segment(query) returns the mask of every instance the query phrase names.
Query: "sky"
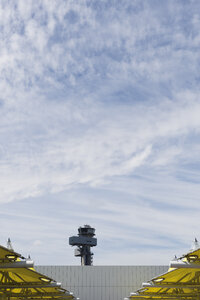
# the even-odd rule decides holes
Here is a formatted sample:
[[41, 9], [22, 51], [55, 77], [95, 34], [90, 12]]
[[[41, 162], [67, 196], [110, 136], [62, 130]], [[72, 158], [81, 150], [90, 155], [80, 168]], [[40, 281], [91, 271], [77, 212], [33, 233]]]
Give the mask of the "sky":
[[107, 0], [1, 0], [0, 5], [0, 227], [0, 244], [5, 246], [10, 236], [14, 250], [26, 256], [30, 255], [37, 265], [79, 265], [81, 259], [74, 257], [74, 250], [68, 243], [69, 237], [77, 234], [78, 227], [88, 224], [96, 228], [97, 245], [94, 249], [94, 265], [167, 265], [174, 255], [178, 256], [190, 250], [194, 238], [200, 239], [200, 49], [200, 2], [196, 0]]

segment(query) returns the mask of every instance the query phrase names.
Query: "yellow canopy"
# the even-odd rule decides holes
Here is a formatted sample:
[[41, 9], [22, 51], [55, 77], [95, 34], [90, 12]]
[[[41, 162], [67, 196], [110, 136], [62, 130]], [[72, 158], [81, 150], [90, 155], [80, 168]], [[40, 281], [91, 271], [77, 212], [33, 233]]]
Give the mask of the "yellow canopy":
[[19, 254], [2, 246], [0, 246], [0, 263], [4, 262], [15, 261], [16, 261], [17, 258], [21, 258], [24, 259], [24, 257], [23, 257]]
[[2, 246], [0, 246], [0, 298], [11, 300], [22, 300], [24, 299], [29, 300], [46, 299], [44, 300], [63, 299], [74, 299], [74, 296], [66, 290], [61, 288], [59, 284], [52, 279], [46, 276], [35, 271], [35, 270], [32, 266], [32, 261], [26, 260], [19, 254], [13, 251]]
[[154, 278], [148, 282], [143, 284], [143, 288], [138, 290], [136, 293], [131, 293], [130, 299], [167, 299], [200, 299], [200, 248], [186, 254], [179, 258], [171, 262], [171, 266], [168, 271], [168, 272]]

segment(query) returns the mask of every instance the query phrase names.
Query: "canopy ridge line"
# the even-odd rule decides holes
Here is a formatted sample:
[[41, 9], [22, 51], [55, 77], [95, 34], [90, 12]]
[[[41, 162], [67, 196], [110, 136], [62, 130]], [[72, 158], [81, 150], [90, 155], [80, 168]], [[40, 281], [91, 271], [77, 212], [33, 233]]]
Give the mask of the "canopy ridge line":
[[169, 296], [167, 295], [173, 296], [177, 296], [177, 293], [178, 295], [179, 297], [184, 296], [189, 296], [187, 297], [195, 295], [196, 297], [198, 294], [198, 292], [190, 293], [178, 293], [175, 291], [171, 292], [172, 293], [167, 293], [164, 291], [160, 293], [153, 292], [140, 294], [146, 296]]
[[195, 269], [193, 268], [197, 269], [200, 269], [200, 264], [190, 263], [180, 262], [176, 262], [172, 261], [171, 263], [170, 261], [170, 268], [182, 268]]
[[28, 284], [25, 282], [25, 283], [21, 284], [23, 283], [17, 284], [19, 283], [11, 284], [0, 284], [0, 290], [6, 288], [10, 288], [12, 289], [17, 287], [18, 288], [46, 288], [57, 287], [61, 287], [61, 283], [49, 283], [51, 284], [40, 283]]
[[181, 276], [180, 280], [176, 281], [179, 282], [180, 282], [191, 274], [188, 273], [186, 274], [182, 277]]
[[174, 300], [175, 299], [183, 299], [187, 298], [192, 299], [197, 299], [197, 296], [199, 295], [180, 295], [176, 294], [178, 295], [140, 295], [130, 296], [129, 299], [134, 299], [132, 298], [141, 299], [164, 299], [168, 300], [170, 299]]
[[[2, 274], [1, 282], [2, 281], [3, 283], [3, 281], [7, 283], [8, 277], [9, 279], [8, 272], [1, 272], [0, 270], [0, 274]], [[5, 280], [4, 281], [4, 279], [5, 279]]]
[[[27, 293], [22, 293], [24, 292], [18, 293], [13, 293], [9, 291], [6, 291], [5, 293], [6, 295], [12, 297], [16, 297], [14, 298], [24, 296], [24, 294], [26, 294], [28, 296], [32, 297], [32, 296], [36, 297], [45, 296], [59, 296], [60, 298], [61, 294], [58, 292], [49, 292], [51, 293], [46, 292], [42, 293], [44, 292], [33, 293], [33, 294], [29, 292], [31, 291], [27, 290], [26, 291]], [[68, 295], [73, 296], [70, 294], [63, 294], [64, 297], [65, 295], [68, 296]]]
[[15, 273], [14, 272], [15, 276], [17, 276], [22, 282], [26, 282], [19, 274]]
[[0, 269], [18, 268], [33, 268], [34, 266], [34, 265], [33, 261], [29, 260], [25, 261], [18, 261], [5, 263], [1, 263], [0, 265]]
[[200, 288], [200, 285], [198, 284], [192, 284], [190, 285], [182, 283], [176, 286], [177, 285], [167, 284], [162, 284], [156, 285], [158, 284], [153, 284], [149, 285], [148, 283], [143, 283], [142, 286], [145, 287], [163, 288], [176, 288], [177, 286], [181, 288], [186, 288], [191, 289], [196, 288]]
[[[4, 282], [7, 284], [11, 282], [16, 282], [10, 277], [9, 272], [2, 272], [0, 271], [3, 276], [4, 279], [5, 277], [5, 281]], [[3, 281], [3, 279], [1, 280]]]
[[200, 284], [200, 271], [197, 271], [195, 274], [194, 281], [198, 284]]
[[58, 297], [51, 296], [53, 297], [41, 296], [37, 297], [31, 296], [20, 296], [20, 299], [28, 299], [30, 298], [32, 300], [38, 300], [42, 299], [49, 300], [55, 300], [53, 299], [57, 300], [72, 299], [77, 299], [75, 298], [71, 295], [70, 294], [65, 296], [61, 297], [56, 296]]

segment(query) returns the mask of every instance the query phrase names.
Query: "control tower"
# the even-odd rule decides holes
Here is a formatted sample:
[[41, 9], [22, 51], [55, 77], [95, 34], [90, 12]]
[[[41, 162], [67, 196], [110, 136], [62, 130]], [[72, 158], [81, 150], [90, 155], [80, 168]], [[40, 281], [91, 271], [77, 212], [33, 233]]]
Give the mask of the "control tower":
[[87, 265], [92, 265], [93, 261], [93, 254], [91, 251], [91, 247], [93, 247], [97, 245], [97, 240], [98, 239], [94, 238], [95, 234], [95, 229], [88, 225], [84, 225], [84, 227], [79, 227], [78, 230], [78, 236], [73, 236], [69, 238], [69, 244], [73, 246], [77, 246], [77, 247], [74, 252], [75, 257], [76, 256], [80, 256], [81, 258], [81, 264], [82, 266]]

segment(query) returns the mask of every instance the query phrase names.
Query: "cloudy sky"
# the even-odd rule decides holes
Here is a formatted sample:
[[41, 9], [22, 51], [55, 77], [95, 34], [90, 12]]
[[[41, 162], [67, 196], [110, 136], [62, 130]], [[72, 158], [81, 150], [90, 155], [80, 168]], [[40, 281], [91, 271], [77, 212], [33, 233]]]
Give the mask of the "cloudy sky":
[[94, 264], [99, 265], [167, 264], [174, 254], [180, 255], [189, 250], [195, 237], [200, 238], [200, 28], [200, 2], [196, 0], [100, 0], [1, 0], [0, 5], [0, 227], [0, 244], [6, 245], [7, 237], [11, 238], [15, 250], [26, 256], [30, 254], [36, 264], [80, 264], [79, 258], [73, 257], [73, 249], [68, 244], [69, 236], [77, 234], [77, 227], [88, 224], [95, 227], [99, 245], [94, 250]]

